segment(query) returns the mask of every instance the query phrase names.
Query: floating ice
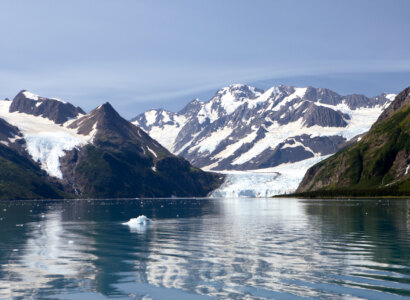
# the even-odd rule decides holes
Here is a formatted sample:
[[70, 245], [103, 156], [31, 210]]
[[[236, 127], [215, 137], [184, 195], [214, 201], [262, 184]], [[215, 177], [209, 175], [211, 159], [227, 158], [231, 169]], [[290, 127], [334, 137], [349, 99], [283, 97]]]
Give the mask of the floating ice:
[[152, 220], [143, 215], [139, 216], [140, 217], [130, 219], [128, 222], [122, 223], [123, 225], [127, 225], [131, 227], [138, 227], [150, 224], [151, 222], [152, 224]]

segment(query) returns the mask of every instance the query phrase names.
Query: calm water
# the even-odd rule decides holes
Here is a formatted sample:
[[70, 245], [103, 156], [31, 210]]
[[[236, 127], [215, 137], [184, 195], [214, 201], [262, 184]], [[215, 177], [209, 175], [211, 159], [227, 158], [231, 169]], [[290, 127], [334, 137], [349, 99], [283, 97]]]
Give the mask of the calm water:
[[[378, 200], [322, 201], [287, 199], [189, 199], [147, 200], [42, 201], [0, 202], [0, 298], [90, 299], [123, 298], [152, 299], [297, 299], [302, 298], [401, 299], [410, 297], [410, 200]], [[133, 229], [121, 224], [142, 214], [154, 219], [152, 225]]]

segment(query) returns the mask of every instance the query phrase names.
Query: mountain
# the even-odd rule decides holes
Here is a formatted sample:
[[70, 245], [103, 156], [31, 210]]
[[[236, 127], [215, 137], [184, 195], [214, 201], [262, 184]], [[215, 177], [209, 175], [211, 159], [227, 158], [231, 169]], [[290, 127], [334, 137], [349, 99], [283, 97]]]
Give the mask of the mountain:
[[356, 142], [338, 152], [334, 155], [310, 168], [305, 175], [296, 192], [308, 195], [345, 195], [349, 196], [396, 195], [410, 195], [410, 87], [400, 93], [391, 104], [379, 117], [368, 133], [364, 135]]
[[[63, 190], [73, 196], [85, 198], [148, 197], [193, 196], [205, 196], [222, 183], [223, 175], [205, 172], [192, 166], [185, 160], [172, 154], [142, 130], [121, 117], [108, 102], [86, 114], [79, 108], [60, 100], [41, 97], [23, 90], [11, 101], [0, 101], [0, 128], [4, 130], [0, 137], [0, 141], [4, 147], [20, 155], [37, 168], [45, 182], [57, 190]], [[64, 193], [55, 193], [55, 198]]]
[[235, 84], [220, 90], [207, 102], [202, 102], [197, 99], [189, 103], [180, 111], [176, 113], [161, 109], [148, 111], [131, 120], [136, 125], [140, 127], [174, 154], [181, 155], [197, 167], [210, 170], [248, 170], [274, 167], [286, 163], [292, 163], [311, 158], [320, 157], [334, 153], [348, 140], [368, 130], [385, 107], [389, 105], [395, 95], [385, 94], [371, 98], [361, 95], [352, 95], [342, 96], [328, 89], [308, 87], [277, 86], [264, 91], [247, 85]]
[[88, 136], [92, 136], [92, 142], [84, 147], [68, 152], [62, 159], [62, 169], [68, 181], [72, 183], [77, 192], [88, 197], [130, 197], [131, 195], [141, 197], [199, 196], [205, 196], [222, 182], [222, 176], [204, 172], [191, 166], [188, 162], [181, 158], [174, 156], [157, 142], [149, 137], [144, 131], [122, 118], [108, 102], [93, 110], [90, 114], [82, 117], [69, 124], [69, 128], [77, 129], [77, 133]]

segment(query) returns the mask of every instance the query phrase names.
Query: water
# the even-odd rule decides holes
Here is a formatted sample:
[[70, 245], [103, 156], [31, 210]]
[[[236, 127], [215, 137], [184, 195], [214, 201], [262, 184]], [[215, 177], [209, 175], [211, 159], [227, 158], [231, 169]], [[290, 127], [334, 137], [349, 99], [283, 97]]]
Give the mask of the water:
[[[312, 298], [379, 299], [401, 299], [410, 297], [410, 200], [351, 200], [243, 199], [153, 199], [145, 200], [41, 201], [0, 201], [0, 298], [71, 299], [209, 299], [308, 299]], [[143, 214], [153, 220], [152, 224], [131, 229], [121, 223]]]

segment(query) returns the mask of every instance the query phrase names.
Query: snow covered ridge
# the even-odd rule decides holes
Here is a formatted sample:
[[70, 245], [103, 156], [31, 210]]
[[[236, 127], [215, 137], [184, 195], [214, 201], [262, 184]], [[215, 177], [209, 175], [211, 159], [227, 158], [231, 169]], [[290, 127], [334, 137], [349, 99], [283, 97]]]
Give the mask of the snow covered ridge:
[[134, 118], [133, 123], [140, 127], [174, 154], [181, 155], [196, 166], [208, 170], [249, 170], [273, 167], [285, 163], [290, 163], [331, 154], [337, 151], [338, 147], [349, 139], [368, 130], [382, 112], [394, 98], [395, 94], [384, 94], [371, 98], [361, 95], [350, 95], [342, 96], [328, 89], [307, 87], [277, 86], [265, 91], [245, 85], [238, 84], [226, 87], [216, 92], [215, 96], [205, 103], [196, 99], [188, 104], [185, 108], [176, 113], [163, 110], [151, 110]]

